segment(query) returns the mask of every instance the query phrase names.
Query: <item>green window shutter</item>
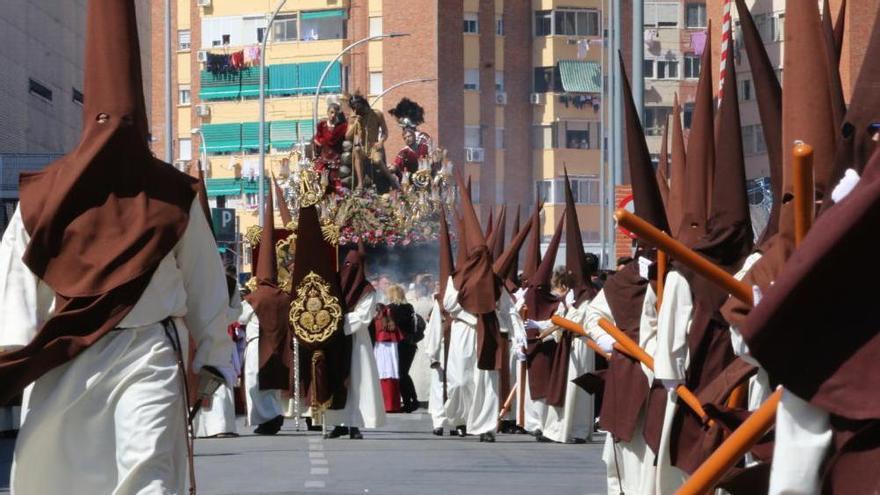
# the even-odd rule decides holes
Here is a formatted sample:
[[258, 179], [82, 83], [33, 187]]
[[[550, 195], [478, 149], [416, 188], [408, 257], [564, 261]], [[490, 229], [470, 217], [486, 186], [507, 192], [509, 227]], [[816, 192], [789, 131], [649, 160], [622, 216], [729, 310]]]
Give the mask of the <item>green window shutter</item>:
[[201, 71], [200, 76], [200, 90], [199, 95], [200, 99], [209, 101], [212, 100], [235, 99], [239, 98], [240, 94], [240, 76], [237, 74], [213, 74], [207, 71]]
[[205, 179], [207, 194], [209, 197], [224, 196], [240, 196], [242, 191], [240, 179], [231, 178], [210, 179]]
[[271, 123], [270, 130], [270, 136], [271, 146], [276, 149], [289, 149], [293, 147], [298, 140], [297, 131], [297, 122], [292, 120], [288, 120], [286, 121], [275, 121]]
[[314, 137], [315, 131], [313, 124], [313, 122], [310, 118], [309, 120], [303, 120], [299, 121], [299, 134], [303, 140], [309, 141]]
[[207, 152], [223, 152], [240, 151], [242, 147], [242, 124], [232, 123], [226, 124], [205, 124], [201, 127], [204, 138]]
[[[241, 147], [244, 149], [259, 149], [259, 122], [250, 122], [241, 124], [242, 132], [242, 142]], [[269, 132], [270, 124], [267, 122], [264, 128], [265, 144], [268, 148], [270, 141]]]
[[584, 93], [601, 93], [601, 70], [599, 64], [595, 62], [576, 60], [560, 60], [558, 65], [563, 89], [567, 92]]
[[[241, 179], [241, 191], [246, 194], [259, 194], [259, 181], [256, 179], [252, 180], [248, 179]], [[268, 177], [264, 177], [264, 194], [268, 194], [269, 189], [270, 185]]]
[[341, 79], [341, 64], [338, 62], [334, 62], [327, 76], [321, 89], [321, 93], [333, 93], [340, 92], [342, 88]]
[[276, 96], [291, 96], [299, 93], [299, 66], [296, 64], [277, 64], [268, 67], [269, 77], [268, 94]]
[[[250, 97], [255, 98], [259, 96], [259, 73], [260, 75], [259, 67], [243, 69], [240, 73], [241, 81], [241, 97]], [[266, 83], [268, 88], [270, 78], [268, 72], [266, 75]]]
[[303, 12], [300, 14], [302, 20], [322, 19], [335, 18], [346, 18], [346, 13], [344, 9], [335, 9], [333, 10], [323, 10], [317, 11]]
[[314, 94], [319, 80], [322, 73], [327, 64], [326, 62], [307, 62], [299, 64], [300, 88], [302, 92], [309, 94]]

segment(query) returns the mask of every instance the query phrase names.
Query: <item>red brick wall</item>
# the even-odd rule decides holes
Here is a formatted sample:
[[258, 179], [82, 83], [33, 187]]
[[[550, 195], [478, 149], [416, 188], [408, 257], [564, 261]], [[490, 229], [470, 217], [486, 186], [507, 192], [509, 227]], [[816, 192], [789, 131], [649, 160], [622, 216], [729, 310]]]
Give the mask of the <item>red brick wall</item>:
[[[632, 256], [633, 252], [632, 245], [632, 239], [624, 234], [619, 229], [615, 229], [615, 251], [613, 255], [615, 262], [617, 258], [628, 256]], [[618, 185], [615, 189], [615, 199], [613, 207], [615, 210], [626, 197], [632, 194], [632, 186], [628, 185]]]
[[[464, 94], [463, 90], [464, 84], [463, 53], [464, 48], [463, 35], [463, 3], [459, 1], [443, 1], [443, 8], [438, 9], [436, 17], [437, 43], [433, 51], [436, 55], [438, 86], [438, 119], [437, 142], [449, 150], [449, 157], [456, 165], [464, 164]], [[420, 15], [411, 20], [411, 25], [419, 25], [415, 19], [422, 19]], [[387, 4], [398, 5], [405, 2], [397, 2], [386, 0]]]
[[480, 68], [480, 124], [482, 128], [483, 138], [482, 144], [485, 154], [484, 162], [479, 167], [480, 205], [484, 223], [496, 203], [496, 170], [495, 166], [496, 148], [496, 120], [495, 115], [496, 105], [495, 74], [496, 70], [495, 59], [495, 0], [479, 0], [479, 23], [480, 27], [479, 40]]
[[[149, 121], [153, 141], [152, 148], [157, 157], [164, 160], [166, 151], [169, 141], [169, 137], [165, 135], [165, 60], [164, 25], [165, 14], [164, 9], [164, 2], [150, 1], [151, 29], [149, 40], [151, 47], [152, 84], [150, 94], [146, 97], [150, 99], [151, 115]], [[176, 115], [177, 87], [176, 60], [172, 59], [172, 123], [175, 134], [178, 126]], [[177, 30], [175, 2], [172, 1], [171, 28], [172, 58], [176, 52]], [[197, 44], [195, 34], [192, 39], [194, 48]], [[174, 160], [178, 153], [175, 149]], [[172, 141], [175, 136], [171, 136]]]
[[[348, 90], [352, 93], [359, 89], [366, 96], [369, 92], [369, 72], [368, 45], [364, 44], [354, 48], [346, 58], [350, 72], [348, 84]], [[347, 44], [369, 36], [369, 11], [368, 0], [352, 0], [350, 4], [349, 17], [347, 28]], [[349, 108], [344, 110], [349, 113]]]

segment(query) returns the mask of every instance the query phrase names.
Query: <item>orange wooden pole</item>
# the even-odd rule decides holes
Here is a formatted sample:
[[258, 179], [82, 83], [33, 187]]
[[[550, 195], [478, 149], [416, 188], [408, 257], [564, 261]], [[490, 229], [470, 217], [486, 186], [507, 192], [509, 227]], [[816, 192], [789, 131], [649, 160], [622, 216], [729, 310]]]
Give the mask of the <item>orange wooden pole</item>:
[[687, 481], [675, 494], [679, 495], [704, 495], [709, 493], [719, 481], [749, 450], [774, 425], [778, 403], [781, 399], [782, 389], [778, 388], [764, 404], [750, 415], [748, 419], [727, 438], [693, 474]]
[[657, 250], [657, 257], [657, 300], [656, 305], [658, 312], [662, 303], [663, 293], [665, 285], [665, 277], [668, 267], [668, 263], [667, 254], [661, 250]]
[[607, 360], [611, 358], [611, 355], [607, 353], [594, 341], [589, 336], [583, 328], [570, 320], [566, 320], [567, 324], [563, 325], [556, 325], [560, 328], [586, 338], [586, 345], [596, 353]]
[[498, 417], [499, 423], [510, 410], [519, 384], [512, 385], [511, 390], [502, 407]]
[[[519, 390], [518, 399], [517, 424], [520, 428], [525, 428], [525, 383], [527, 376], [527, 366], [526, 362], [519, 362], [519, 375], [517, 385]], [[528, 306], [524, 304], [520, 310], [520, 315], [523, 321], [527, 320], [528, 312]]]
[[797, 142], [792, 151], [792, 171], [794, 199], [795, 245], [799, 245], [811, 227], [814, 216], [815, 202], [815, 194], [813, 160], [813, 147], [802, 142]]
[[637, 216], [623, 209], [617, 209], [613, 216], [620, 226], [634, 233], [641, 239], [653, 245], [658, 249], [666, 252], [668, 256], [686, 265], [707, 279], [723, 288], [736, 298], [749, 304], [753, 304], [752, 289], [749, 285], [738, 280], [716, 265], [710, 262], [686, 246]]
[[728, 408], [741, 408], [746, 406], [748, 395], [748, 382], [744, 382], [733, 389], [726, 403]]

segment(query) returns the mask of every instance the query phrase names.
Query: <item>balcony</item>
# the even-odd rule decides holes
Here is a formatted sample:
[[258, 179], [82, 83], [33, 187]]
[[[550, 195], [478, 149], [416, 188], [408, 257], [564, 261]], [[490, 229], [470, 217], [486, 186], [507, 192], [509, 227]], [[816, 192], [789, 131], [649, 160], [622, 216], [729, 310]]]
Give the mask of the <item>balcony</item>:
[[[578, 60], [578, 48], [577, 41], [581, 39], [597, 40], [600, 38], [594, 37], [587, 38], [572, 36], [542, 36], [534, 38], [534, 45], [533, 60], [540, 66], [551, 66], [556, 64], [560, 60]], [[595, 41], [590, 41], [590, 49], [584, 60], [598, 62], [602, 60], [603, 47]]]
[[551, 148], [549, 149], [537, 149], [533, 151], [533, 157], [536, 177], [554, 177], [563, 176], [566, 166], [570, 175], [599, 175], [601, 151], [597, 149], [583, 149]]

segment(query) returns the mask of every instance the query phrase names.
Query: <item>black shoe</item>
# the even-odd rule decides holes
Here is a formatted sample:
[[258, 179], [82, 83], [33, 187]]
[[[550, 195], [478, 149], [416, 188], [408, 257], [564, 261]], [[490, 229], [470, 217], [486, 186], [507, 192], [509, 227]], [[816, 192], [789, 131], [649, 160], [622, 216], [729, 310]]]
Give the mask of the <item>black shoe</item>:
[[480, 437], [480, 442], [494, 443], [495, 441], [495, 437], [494, 433], [490, 432], [480, 434], [479, 439]]
[[536, 441], [542, 443], [550, 443], [553, 441], [542, 434], [540, 434], [535, 436]]
[[566, 440], [565, 444], [586, 444], [587, 442], [585, 439], [581, 438], [573, 438]]
[[313, 425], [312, 420], [311, 418], [307, 417], [305, 419], [304, 417], [307, 427], [307, 431], [323, 431], [323, 427], [320, 425]]
[[336, 426], [332, 431], [324, 434], [323, 437], [325, 439], [333, 439], [338, 438], [348, 433], [348, 428], [341, 426]]
[[258, 435], [273, 435], [277, 434], [280, 430], [283, 424], [284, 420], [283, 416], [279, 415], [271, 420], [261, 424], [253, 432]]
[[457, 426], [456, 429], [456, 433], [459, 437], [463, 438], [467, 436], [466, 426]]
[[531, 434], [533, 436], [538, 437], [542, 436], [542, 431], [539, 429], [533, 430], [535, 431], [528, 433]]
[[523, 428], [519, 426], [516, 426], [516, 430], [515, 433], [518, 434], [528, 434], [528, 432]]
[[444, 432], [444, 430], [441, 426], [441, 428], [436, 428], [432, 430], [433, 435], [442, 437]]
[[358, 440], [363, 439], [363, 436], [359, 429], [360, 428], [352, 427], [349, 430], [349, 435], [350, 439], [353, 439]]

